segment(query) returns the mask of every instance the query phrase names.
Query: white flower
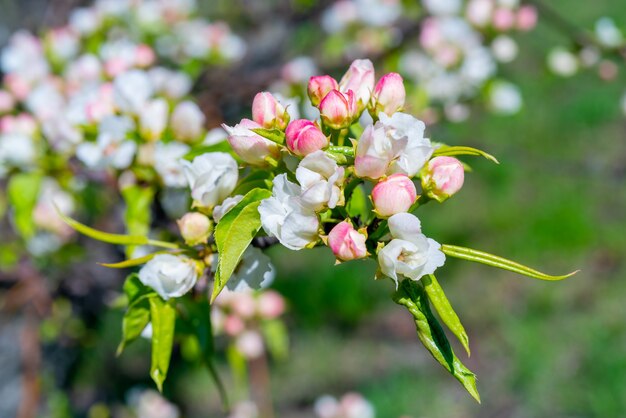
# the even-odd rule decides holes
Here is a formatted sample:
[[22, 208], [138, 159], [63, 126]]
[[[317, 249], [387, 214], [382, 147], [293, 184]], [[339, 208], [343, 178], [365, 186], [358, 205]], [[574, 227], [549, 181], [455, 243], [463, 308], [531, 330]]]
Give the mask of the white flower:
[[167, 117], [169, 109], [166, 99], [159, 98], [148, 102], [145, 105], [140, 111], [139, 115], [140, 133], [149, 140], [158, 140], [167, 126]]
[[171, 117], [171, 126], [176, 139], [184, 141], [190, 141], [199, 138], [203, 132], [203, 127], [205, 120], [205, 116], [197, 105], [190, 101], [185, 101], [178, 104], [174, 110]]
[[0, 135], [0, 166], [5, 166], [5, 165], [14, 167], [25, 168], [33, 164], [36, 156], [36, 149], [32, 138], [23, 134], [13, 133], [8, 133], [6, 134]]
[[128, 167], [132, 162], [138, 145], [134, 141], [125, 139], [128, 132], [135, 128], [133, 120], [125, 116], [107, 116], [99, 123], [98, 128], [99, 133], [96, 143], [88, 142], [81, 143], [77, 148], [77, 158], [90, 168], [101, 168], [112, 167], [118, 169], [123, 169]]
[[226, 214], [242, 200], [244, 196], [242, 195], [237, 195], [235, 196], [226, 198], [221, 205], [216, 206], [213, 211], [213, 219], [217, 224], [223, 217]]
[[380, 119], [374, 126], [368, 127], [362, 135], [357, 145], [356, 151], [355, 168], [357, 176], [376, 179], [386, 175], [401, 173], [411, 177], [415, 176], [432, 155], [434, 148], [428, 139], [423, 137], [425, 128], [424, 123], [410, 115], [400, 112], [396, 112], [390, 117], [383, 113], [378, 114]]
[[388, 131], [387, 135], [391, 137], [394, 141], [398, 141], [402, 143], [406, 140], [406, 145], [401, 150], [390, 167], [389, 174], [398, 173], [405, 174], [410, 177], [414, 177], [429, 159], [434, 151], [429, 139], [424, 137], [425, 124], [421, 121], [410, 115], [396, 111], [390, 118], [385, 113], [379, 114], [380, 122]]
[[121, 111], [134, 114], [138, 114], [148, 100], [153, 94], [153, 86], [148, 76], [144, 71], [136, 70], [131, 70], [116, 77], [114, 81], [114, 98], [115, 104]]
[[445, 255], [441, 252], [439, 243], [421, 234], [421, 224], [416, 216], [406, 213], [400, 213], [389, 218], [389, 228], [393, 239], [378, 252], [378, 260], [382, 273], [391, 278], [398, 284], [398, 274], [413, 280], [418, 280], [425, 275], [432, 273], [445, 262]]
[[250, 359], [258, 358], [262, 355], [264, 351], [264, 347], [263, 340], [260, 334], [256, 331], [251, 330], [247, 330], [237, 337], [235, 341], [235, 345], [237, 349], [245, 358]]
[[195, 284], [198, 278], [198, 273], [193, 261], [186, 257], [167, 254], [158, 254], [139, 270], [139, 279], [143, 284], [152, 288], [165, 300], [175, 297], [179, 297], [187, 293]]
[[604, 46], [611, 48], [616, 48], [621, 46], [624, 42], [624, 37], [622, 33], [615, 23], [613, 19], [608, 17], [602, 17], [596, 22], [595, 27], [596, 36], [600, 43]]
[[231, 155], [223, 152], [214, 152], [201, 155], [195, 158], [191, 163], [187, 161], [182, 161], [186, 178], [191, 189], [194, 205], [202, 207], [214, 207], [223, 201], [234, 189], [237, 183], [238, 177], [238, 170], [237, 163]]
[[459, 0], [424, 0], [423, 3], [425, 9], [430, 13], [434, 15], [455, 15], [459, 13], [463, 3]]
[[313, 211], [304, 207], [300, 199], [301, 190], [299, 186], [287, 180], [286, 174], [281, 174], [274, 179], [273, 196], [262, 201], [258, 209], [260, 214], [263, 228], [268, 235], [278, 238], [282, 245], [293, 250], [299, 250], [317, 241], [318, 237], [319, 220]]
[[319, 150], [307, 155], [300, 163], [296, 171], [296, 177], [301, 187], [301, 200], [304, 205], [312, 210], [319, 211], [324, 207], [333, 208], [340, 203], [342, 196], [341, 188], [344, 178], [344, 168], [338, 165], [333, 159], [326, 155], [324, 151]]
[[185, 144], [174, 142], [166, 143], [158, 142], [155, 147], [154, 154], [154, 167], [166, 186], [171, 187], [184, 187], [186, 184], [186, 180], [181, 159], [188, 153], [190, 148]]

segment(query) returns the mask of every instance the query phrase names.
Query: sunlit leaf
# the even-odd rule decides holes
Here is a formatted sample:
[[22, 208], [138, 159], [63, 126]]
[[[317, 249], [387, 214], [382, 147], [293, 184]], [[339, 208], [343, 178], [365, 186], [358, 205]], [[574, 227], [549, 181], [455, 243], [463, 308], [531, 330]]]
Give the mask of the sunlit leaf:
[[156, 384], [158, 389], [162, 392], [163, 384], [167, 376], [174, 340], [176, 313], [175, 309], [172, 304], [165, 301], [156, 295], [155, 297], [148, 298], [150, 306], [150, 318], [152, 325], [152, 334], [151, 365], [150, 376]]
[[480, 397], [476, 385], [476, 376], [455, 355], [440, 324], [431, 312], [427, 295], [422, 284], [406, 278], [400, 285], [399, 289], [394, 295], [394, 302], [406, 307], [413, 316], [416, 326], [418, 337], [434, 358], [460, 382], [473, 398], [480, 403]]
[[9, 201], [13, 208], [14, 218], [15, 225], [21, 236], [27, 239], [32, 237], [35, 233], [35, 225], [33, 221], [33, 211], [37, 203], [40, 188], [42, 180], [42, 175], [37, 173], [21, 173], [13, 176], [9, 180], [7, 192]]
[[[123, 188], [121, 192], [125, 202], [124, 220], [128, 234], [132, 236], [147, 236], [150, 230], [151, 216], [151, 207], [154, 197], [154, 190], [150, 187], [144, 187], [137, 185], [132, 185]], [[135, 246], [131, 245], [126, 248], [126, 256], [130, 258], [134, 254]]]
[[224, 287], [236, 268], [245, 250], [261, 227], [260, 216], [258, 212], [258, 206], [262, 200], [271, 196], [271, 191], [264, 189], [253, 189], [238, 204], [225, 214], [218, 224], [215, 231], [215, 238], [218, 250], [218, 264], [211, 301], [215, 300]]
[[480, 251], [463, 247], [448, 245], [442, 245], [441, 250], [448, 256], [476, 262], [510, 271], [536, 279], [552, 281], [556, 281], [568, 278], [576, 274], [579, 270], [563, 275], [554, 276], [543, 273], [523, 265], [504, 258]]
[[499, 161], [493, 156], [481, 150], [470, 147], [464, 146], [450, 146], [442, 145], [434, 151], [434, 156], [455, 156], [460, 155], [481, 156], [499, 165]]
[[458, 316], [452, 307], [443, 290], [434, 275], [428, 275], [421, 279], [425, 290], [431, 303], [444, 323], [459, 340], [469, 356], [470, 354], [469, 339], [465, 330]]

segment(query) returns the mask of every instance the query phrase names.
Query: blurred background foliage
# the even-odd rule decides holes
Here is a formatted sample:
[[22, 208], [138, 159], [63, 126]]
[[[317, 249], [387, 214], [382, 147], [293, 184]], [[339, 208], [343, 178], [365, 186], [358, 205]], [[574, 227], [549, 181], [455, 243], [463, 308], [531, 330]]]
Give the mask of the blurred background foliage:
[[[616, 417], [626, 415], [626, 325], [623, 299], [626, 295], [626, 125], [618, 105], [626, 79], [623, 66], [618, 82], [606, 83], [585, 72], [569, 79], [556, 78], [545, 69], [545, 56], [551, 45], [568, 41], [541, 21], [534, 33], [518, 36], [521, 57], [502, 72], [519, 85], [524, 97], [524, 110], [512, 117], [500, 117], [478, 110], [463, 124], [445, 123], [428, 128], [432, 139], [454, 145], [466, 144], [490, 151], [502, 163], [496, 166], [481, 160], [470, 160], [474, 172], [466, 178], [465, 188], [445, 205], [428, 204], [420, 215], [426, 233], [443, 243], [465, 245], [506, 256], [553, 274], [580, 268], [583, 272], [565, 282], [551, 283], [527, 280], [509, 273], [452, 260], [437, 275], [469, 332], [472, 355], [465, 363], [478, 374], [483, 405], [477, 405], [431, 360], [416, 340], [410, 316], [390, 301], [391, 284], [372, 281], [376, 266], [368, 262], [334, 266], [328, 251], [292, 252], [276, 247], [269, 251], [279, 275], [273, 286], [289, 300], [290, 358], [272, 365], [271, 386], [279, 417], [309, 417], [312, 401], [323, 393], [339, 394], [357, 389], [373, 402], [379, 417]], [[149, 379], [149, 342], [140, 340], [119, 358], [113, 357], [120, 335], [121, 309], [104, 309], [87, 316], [63, 298], [62, 291], [39, 330], [43, 344], [41, 390], [46, 403], [42, 416], [100, 418], [124, 415], [123, 406], [132, 387], [153, 387]], [[165, 393], [189, 417], [220, 416], [217, 392], [204, 369], [182, 361], [184, 350], [176, 350]], [[267, 24], [278, 2], [216, 1], [203, 3], [207, 10], [229, 21], [236, 29], [245, 30]], [[571, 0], [553, 0], [550, 5], [580, 27], [590, 27], [599, 16], [611, 16], [620, 27], [626, 26], [626, 8], [618, 1], [575, 2]], [[1, 314], [0, 325], [0, 379], [4, 404], [19, 383], [8, 379], [15, 365], [7, 354], [23, 334], [18, 333], [23, 317]], [[16, 27], [37, 25], [51, 11], [35, 1], [21, 2], [1, 1], [2, 38]], [[315, 22], [295, 20], [283, 29], [305, 46], [319, 35]], [[225, 114], [234, 120], [249, 114], [250, 91], [237, 98], [239, 105]], [[110, 288], [118, 287], [121, 279], [93, 265], [89, 271], [111, 281]], [[256, 21], [254, 9], [265, 21]]]

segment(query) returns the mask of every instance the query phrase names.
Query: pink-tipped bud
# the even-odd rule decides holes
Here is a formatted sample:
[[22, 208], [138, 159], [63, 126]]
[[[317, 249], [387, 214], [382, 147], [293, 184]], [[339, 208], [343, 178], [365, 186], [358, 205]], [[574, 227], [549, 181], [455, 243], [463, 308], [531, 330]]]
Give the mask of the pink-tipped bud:
[[270, 92], [259, 92], [255, 97], [253, 101], [252, 110], [253, 120], [264, 128], [269, 129], [278, 128], [276, 129], [284, 130], [289, 122], [289, 115], [286, 110]]
[[396, 173], [380, 181], [372, 190], [372, 198], [376, 212], [380, 217], [389, 217], [398, 213], [408, 212], [409, 208], [414, 204], [417, 198], [417, 192], [414, 184], [409, 177], [400, 173]]
[[369, 104], [375, 81], [375, 73], [373, 63], [368, 59], [360, 59], [353, 61], [348, 70], [342, 78], [339, 84], [339, 90], [344, 93], [347, 93], [351, 89], [354, 93], [358, 110], [361, 111]]
[[205, 215], [198, 212], [191, 212], [184, 215], [181, 219], [177, 221], [182, 237], [188, 245], [195, 245], [207, 242], [209, 236], [212, 231], [213, 226], [210, 219]]
[[259, 316], [265, 319], [274, 319], [278, 317], [284, 313], [285, 309], [285, 300], [280, 294], [275, 291], [267, 290], [260, 294], [257, 300], [257, 308]]
[[325, 125], [333, 129], [340, 129], [349, 127], [354, 119], [357, 112], [355, 96], [352, 90], [348, 90], [345, 94], [337, 90], [331, 90], [321, 102], [319, 108], [322, 120]]
[[235, 336], [243, 332], [245, 328], [245, 324], [243, 320], [239, 317], [235, 315], [228, 315], [224, 320], [223, 327], [225, 333], [231, 336]]
[[279, 159], [280, 155], [280, 148], [277, 144], [253, 132], [252, 129], [263, 128], [257, 123], [248, 119], [243, 119], [240, 123], [232, 127], [226, 125], [222, 125], [229, 135], [228, 141], [235, 153], [245, 162], [252, 165], [261, 166], [267, 165], [267, 158]]
[[286, 144], [288, 149], [293, 153], [299, 156], [304, 156], [321, 149], [326, 148], [329, 144], [329, 140], [317, 126], [311, 121], [304, 119], [301, 119], [290, 122], [286, 130]]
[[427, 196], [437, 201], [442, 202], [460, 190], [464, 182], [464, 167], [458, 159], [452, 157], [440, 156], [430, 160], [426, 167], [423, 169], [421, 177], [422, 181], [422, 187]]
[[367, 253], [366, 242], [366, 236], [355, 230], [351, 223], [344, 221], [335, 226], [330, 232], [328, 236], [328, 244], [334, 254], [339, 260], [346, 261], [362, 258], [366, 257]]
[[12, 95], [8, 92], [4, 90], [0, 90], [0, 114], [8, 113], [8, 112], [12, 111], [15, 105], [15, 100]]
[[537, 11], [535, 7], [531, 5], [524, 5], [518, 10], [517, 15], [517, 27], [519, 30], [526, 31], [532, 30], [536, 26], [538, 19], [538, 15]]
[[375, 87], [372, 99], [373, 115], [377, 115], [381, 112], [390, 115], [399, 111], [404, 107], [406, 95], [403, 79], [399, 73], [388, 73], [381, 78]]
[[308, 95], [310, 99], [312, 104], [317, 107], [330, 91], [339, 89], [337, 81], [329, 75], [325, 75], [321, 76], [315, 76], [310, 78], [308, 85]]

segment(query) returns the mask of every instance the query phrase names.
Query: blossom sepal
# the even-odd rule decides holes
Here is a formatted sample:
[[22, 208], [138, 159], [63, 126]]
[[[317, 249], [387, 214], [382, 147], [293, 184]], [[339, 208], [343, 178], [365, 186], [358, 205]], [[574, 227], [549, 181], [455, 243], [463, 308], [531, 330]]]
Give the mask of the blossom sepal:
[[271, 129], [263, 128], [252, 128], [251, 131], [261, 136], [262, 137], [267, 139], [280, 145], [283, 145], [285, 142], [285, 132], [275, 128]]

